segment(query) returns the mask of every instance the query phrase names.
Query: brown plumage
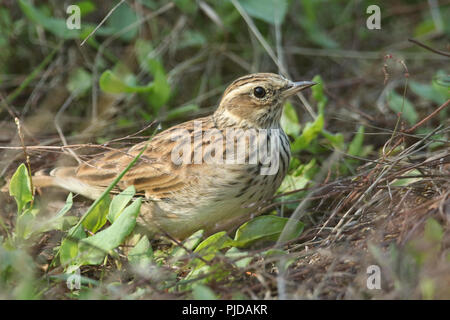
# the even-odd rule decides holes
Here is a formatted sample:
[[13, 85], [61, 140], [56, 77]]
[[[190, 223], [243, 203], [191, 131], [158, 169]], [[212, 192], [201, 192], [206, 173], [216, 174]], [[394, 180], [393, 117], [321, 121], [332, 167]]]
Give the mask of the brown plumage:
[[[279, 123], [283, 105], [287, 97], [314, 84], [306, 81], [294, 83], [278, 75], [269, 73], [259, 73], [242, 77], [233, 82], [225, 91], [218, 107], [213, 115], [186, 122], [170, 128], [153, 137], [139, 161], [126, 173], [117, 186], [118, 190], [122, 190], [131, 185], [148, 200], [143, 204], [138, 221], [155, 233], [162, 230], [177, 238], [181, 239], [200, 229], [205, 229], [208, 233], [233, 228], [246, 219], [254, 211], [258, 203], [271, 198], [281, 183], [287, 171], [290, 156], [289, 142]], [[96, 199], [102, 192], [142, 149], [147, 142], [142, 142], [126, 150], [109, 152], [77, 167], [55, 168], [50, 175], [37, 175], [32, 179], [36, 187], [57, 186], [73, 192], [81, 194], [91, 199]], [[243, 161], [227, 162], [227, 152], [235, 151], [237, 141], [245, 141], [248, 146], [265, 146], [269, 149], [278, 144], [276, 159], [278, 166], [268, 174], [262, 174], [262, 170], [268, 163], [259, 158], [259, 149], [246, 148], [241, 157]], [[268, 134], [252, 136], [249, 132], [264, 132]], [[231, 139], [226, 136], [229, 132], [235, 134]], [[228, 144], [230, 140], [236, 144]]]

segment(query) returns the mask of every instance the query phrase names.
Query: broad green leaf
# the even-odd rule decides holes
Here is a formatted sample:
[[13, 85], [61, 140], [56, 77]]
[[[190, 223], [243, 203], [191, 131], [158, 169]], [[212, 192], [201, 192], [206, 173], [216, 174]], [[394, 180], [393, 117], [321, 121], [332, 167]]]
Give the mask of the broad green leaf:
[[99, 81], [100, 87], [103, 91], [110, 93], [116, 94], [125, 93], [142, 93], [149, 92], [155, 86], [151, 83], [146, 86], [136, 86], [130, 85], [125, 82], [126, 78], [121, 78], [110, 70], [105, 70], [100, 77]]
[[394, 111], [398, 113], [402, 112], [402, 116], [412, 125], [416, 123], [418, 119], [418, 115], [414, 107], [409, 100], [398, 94], [394, 91], [390, 91], [387, 96], [388, 106]]
[[311, 87], [312, 93], [312, 95], [315, 101], [317, 101], [319, 114], [323, 114], [324, 113], [324, 109], [328, 101], [328, 99], [325, 94], [324, 91], [323, 81], [320, 75], [317, 75], [313, 77], [312, 81], [316, 83], [317, 84]]
[[[124, 2], [111, 14], [106, 23], [108, 27], [112, 29], [114, 33], [120, 33], [120, 39], [128, 42], [132, 40], [137, 35], [138, 29], [138, 25], [136, 24], [138, 17], [134, 10], [131, 8], [127, 2]], [[125, 29], [129, 30], [124, 33], [121, 33]]]
[[116, 94], [128, 92], [128, 86], [118, 77], [110, 70], [105, 70], [107, 71], [103, 72], [99, 80], [99, 84], [101, 89], [106, 92], [110, 93], [114, 93]]
[[136, 219], [140, 210], [142, 200], [139, 198], [124, 210], [113, 224], [104, 230], [101, 231], [90, 237], [81, 240], [79, 244], [79, 253], [78, 260], [80, 264], [100, 264], [103, 260], [106, 254], [109, 254], [114, 248], [118, 247], [133, 230], [136, 224]]
[[295, 172], [287, 176], [286, 177], [279, 188], [278, 192], [281, 193], [287, 192], [299, 189], [305, 188], [310, 181], [312, 181], [318, 168], [317, 169], [315, 157], [307, 164], [299, 165]]
[[363, 149], [364, 135], [365, 130], [364, 126], [360, 126], [356, 134], [353, 139], [349, 145], [347, 153], [350, 155], [355, 156], [362, 156]]
[[101, 228], [103, 227], [107, 220], [107, 216], [110, 203], [110, 197], [106, 196], [98, 203], [84, 220], [83, 219], [82, 225], [87, 229], [93, 233], [97, 232]]
[[152, 109], [157, 110], [167, 103], [170, 97], [171, 93], [171, 88], [167, 80], [167, 77], [163, 66], [158, 60], [154, 59], [150, 59], [146, 62], [148, 63], [149, 72], [153, 75], [154, 79], [152, 83], [153, 84], [151, 90], [148, 95], [147, 100]]
[[[398, 179], [392, 180], [394, 181], [390, 183], [390, 186], [400, 187], [405, 186], [407, 186], [413, 183], [423, 180], [423, 178], [419, 177], [416, 177], [412, 178], [408, 178]], [[419, 176], [423, 174], [420, 171], [416, 169], [412, 169], [404, 173], [403, 176]]]
[[33, 198], [32, 193], [30, 180], [27, 168], [26, 168], [25, 164], [21, 164], [16, 171], [12, 177], [10, 181], [9, 190], [9, 194], [15, 198], [17, 204], [18, 210], [18, 214], [22, 213], [27, 203], [31, 202]]
[[[199, 244], [194, 251], [194, 253], [198, 253], [204, 260], [209, 261], [213, 259], [217, 252], [223, 248], [227, 247], [231, 245], [232, 241], [228, 236], [225, 231], [224, 231], [213, 234]], [[193, 260], [197, 263], [197, 268], [205, 264], [198, 259]]]
[[143, 236], [135, 246], [129, 251], [128, 256], [129, 263], [141, 265], [145, 265], [149, 264], [152, 260], [153, 256], [153, 251], [149, 240], [147, 236]]
[[193, 250], [199, 245], [203, 238], [204, 230], [199, 230], [193, 234], [183, 241], [183, 247], [179, 246], [175, 247], [171, 254], [173, 257], [177, 259], [189, 253], [184, 249]]
[[306, 123], [305, 127], [301, 135], [295, 139], [291, 146], [292, 151], [300, 151], [308, 147], [312, 140], [316, 138], [323, 129], [324, 125], [324, 118], [323, 114], [319, 114], [315, 121]]
[[333, 134], [324, 129], [322, 129], [321, 133], [332, 145], [334, 147], [338, 149], [344, 149], [345, 144], [344, 141], [344, 137], [342, 133], [339, 133]]
[[225, 254], [225, 258], [226, 257], [232, 260], [233, 260], [234, 264], [239, 268], [246, 268], [250, 263], [253, 259], [253, 256], [249, 255], [249, 253], [244, 251], [242, 251], [235, 247], [231, 247]]
[[[280, 235], [289, 219], [271, 215], [257, 217], [245, 223], [237, 229], [233, 244], [237, 247], [244, 247], [252, 244], [258, 241], [276, 241]], [[287, 237], [286, 241], [298, 237], [303, 230], [304, 224], [299, 221], [296, 224], [295, 231]]]
[[34, 216], [30, 209], [26, 209], [21, 215], [17, 217], [16, 228], [16, 233], [17, 237], [23, 239], [27, 239], [32, 235], [34, 226]]
[[92, 75], [83, 68], [77, 68], [72, 72], [70, 73], [69, 78], [67, 85], [68, 90], [72, 93], [75, 93], [80, 96], [84, 96], [84, 95], [92, 86]]
[[114, 222], [121, 213], [126, 206], [131, 200], [135, 194], [135, 188], [132, 184], [124, 190], [119, 194], [115, 196], [114, 197], [110, 204], [109, 211], [107, 216], [108, 222], [109, 220], [112, 224]]
[[291, 103], [287, 102], [284, 106], [282, 115], [280, 123], [281, 123], [281, 126], [285, 132], [287, 134], [295, 137], [299, 135], [300, 131], [300, 126], [298, 118], [294, 108]]
[[197, 284], [192, 287], [192, 293], [195, 300], [215, 300], [218, 298], [217, 297], [213, 291], [208, 287], [204, 285], [200, 284]]
[[154, 49], [150, 41], [139, 38], [138, 38], [135, 43], [135, 50], [137, 59], [141, 68], [149, 70], [148, 62], [151, 58], [150, 59], [151, 54]]
[[34, 7], [28, 0], [19, 0], [20, 7], [24, 14], [32, 21], [37, 24], [41, 25], [48, 31], [52, 33], [58, 37], [64, 39], [76, 39], [80, 37], [80, 31], [76, 29], [71, 30], [67, 28], [66, 21], [65, 19], [59, 19], [46, 15], [39, 10]]
[[79, 225], [72, 228], [70, 234], [72, 234], [70, 238], [66, 238], [62, 240], [59, 252], [60, 261], [61, 265], [65, 265], [73, 263], [78, 254], [78, 242], [82, 239], [86, 237], [86, 235], [81, 225]]
[[80, 11], [82, 16], [88, 15], [90, 13], [94, 11], [95, 11], [96, 7], [94, 3], [93, 2], [89, 0], [84, 0], [86, 1], [79, 1], [75, 4], [80, 7]]
[[244, 9], [250, 16], [264, 21], [273, 24], [283, 24], [287, 10], [289, 5], [287, 0], [239, 0], [239, 2]]

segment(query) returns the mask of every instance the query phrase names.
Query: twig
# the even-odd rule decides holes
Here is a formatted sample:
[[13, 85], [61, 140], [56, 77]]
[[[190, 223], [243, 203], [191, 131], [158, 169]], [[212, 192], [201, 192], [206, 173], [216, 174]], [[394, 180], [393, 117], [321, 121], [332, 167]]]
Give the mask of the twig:
[[404, 131], [406, 133], [410, 133], [412, 132], [424, 123], [433, 117], [450, 104], [450, 99], [443, 104], [429, 115], [417, 123], [412, 127]]
[[125, 0], [121, 0], [120, 2], [113, 7], [103, 19], [88, 36], [81, 42], [80, 46], [83, 46], [86, 41], [99, 29], [113, 12], [124, 2], [125, 2]]
[[422, 43], [417, 40], [413, 39], [409, 39], [407, 40], [418, 45], [430, 51], [440, 55], [447, 56], [445, 57], [450, 57], [450, 54], [436, 49], [434, 49]]

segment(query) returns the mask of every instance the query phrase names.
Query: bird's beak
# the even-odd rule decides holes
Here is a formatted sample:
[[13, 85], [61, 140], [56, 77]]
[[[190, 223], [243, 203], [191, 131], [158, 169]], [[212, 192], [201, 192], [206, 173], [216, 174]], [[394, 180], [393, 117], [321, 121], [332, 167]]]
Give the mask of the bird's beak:
[[295, 94], [298, 92], [317, 84], [317, 83], [310, 81], [301, 81], [297, 82], [290, 82], [290, 83], [287, 87], [282, 93], [282, 96], [286, 98]]

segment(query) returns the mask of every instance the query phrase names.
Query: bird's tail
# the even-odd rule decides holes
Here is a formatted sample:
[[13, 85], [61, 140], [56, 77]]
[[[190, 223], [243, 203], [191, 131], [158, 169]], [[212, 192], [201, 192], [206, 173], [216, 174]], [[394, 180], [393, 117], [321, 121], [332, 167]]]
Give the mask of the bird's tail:
[[58, 167], [48, 172], [45, 170], [38, 171], [32, 178], [33, 182], [33, 186], [38, 188], [51, 187], [59, 187], [74, 193], [80, 194], [87, 198], [94, 200], [98, 198], [102, 193], [102, 188], [90, 185], [82, 181], [76, 177], [76, 173], [77, 167]]

